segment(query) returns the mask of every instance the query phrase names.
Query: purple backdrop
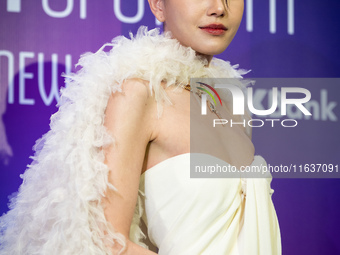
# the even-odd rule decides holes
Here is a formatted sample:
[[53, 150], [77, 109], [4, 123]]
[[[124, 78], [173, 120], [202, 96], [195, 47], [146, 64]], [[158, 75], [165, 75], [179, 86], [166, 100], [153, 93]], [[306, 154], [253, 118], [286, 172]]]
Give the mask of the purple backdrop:
[[[48, 130], [50, 115], [56, 111], [57, 92], [64, 82], [60, 75], [63, 72], [75, 71], [74, 66], [77, 62], [79, 55], [87, 51], [95, 51], [103, 44], [119, 34], [128, 35], [129, 31], [136, 32], [138, 27], [143, 24], [152, 28], [158, 26], [150, 11], [146, 0], [108, 0], [104, 1], [84, 0], [44, 0], [38, 1], [0, 0], [0, 118], [0, 213], [7, 211], [7, 197], [18, 189], [21, 182], [19, 176], [30, 162], [30, 157], [35, 140]], [[336, 50], [340, 42], [338, 35], [340, 2], [336, 0], [313, 1], [315, 0], [258, 1], [246, 0], [244, 17], [238, 34], [226, 52], [219, 56], [252, 71], [247, 77], [340, 77], [340, 51]], [[340, 254], [339, 233], [340, 220], [337, 214], [340, 208], [339, 201], [340, 179], [273, 179], [272, 186], [275, 190], [273, 197], [281, 228], [283, 248], [283, 254]], [[322, 107], [334, 102], [334, 109], [321, 110], [319, 118], [314, 113], [312, 119], [299, 121], [299, 126], [293, 129], [275, 128], [259, 128], [252, 131], [257, 154], [262, 154], [270, 164], [340, 163], [340, 140], [337, 132], [339, 128], [339, 100], [340, 86], [311, 86], [312, 98]], [[327, 94], [327, 98], [321, 96], [322, 89]]]

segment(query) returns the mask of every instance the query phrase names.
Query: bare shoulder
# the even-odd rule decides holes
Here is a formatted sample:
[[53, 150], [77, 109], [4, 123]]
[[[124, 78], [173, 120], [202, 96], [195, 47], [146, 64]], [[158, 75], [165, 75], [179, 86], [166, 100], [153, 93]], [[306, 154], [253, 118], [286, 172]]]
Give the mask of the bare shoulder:
[[140, 79], [128, 79], [123, 82], [121, 86], [121, 92], [111, 93], [107, 106], [105, 114], [105, 122], [109, 129], [114, 125], [118, 125], [126, 130], [139, 129], [139, 132], [143, 132], [143, 134], [152, 137], [153, 135], [153, 120], [156, 115], [156, 103], [154, 98], [151, 94], [148, 86], [148, 82]]
[[150, 103], [152, 98], [150, 95], [148, 86], [146, 81], [144, 81], [140, 79], [129, 79], [124, 81], [121, 85], [121, 92], [116, 92], [111, 94], [109, 101], [110, 106], [113, 104], [119, 105], [123, 103], [128, 103], [130, 104], [125, 107], [132, 108], [136, 106], [143, 106], [147, 107], [149, 103]]

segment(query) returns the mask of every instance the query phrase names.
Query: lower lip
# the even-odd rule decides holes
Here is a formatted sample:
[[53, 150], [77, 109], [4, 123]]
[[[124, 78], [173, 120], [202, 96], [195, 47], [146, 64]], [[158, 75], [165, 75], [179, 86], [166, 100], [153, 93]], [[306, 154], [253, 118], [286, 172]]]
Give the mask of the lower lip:
[[206, 28], [201, 28], [202, 30], [210, 34], [215, 35], [221, 35], [227, 32], [225, 31], [227, 30], [222, 29]]

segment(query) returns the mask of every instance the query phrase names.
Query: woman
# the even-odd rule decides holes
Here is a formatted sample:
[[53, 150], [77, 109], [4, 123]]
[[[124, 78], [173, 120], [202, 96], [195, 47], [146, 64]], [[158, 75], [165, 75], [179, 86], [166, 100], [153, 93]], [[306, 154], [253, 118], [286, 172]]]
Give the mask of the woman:
[[[223, 52], [234, 37], [241, 21], [243, 10], [243, 0], [233, 0], [226, 2], [219, 0], [149, 0], [150, 8], [158, 20], [165, 22], [165, 30], [172, 33], [160, 36], [156, 30], [151, 31], [141, 28], [135, 38], [129, 39], [118, 37], [110, 44], [105, 45], [96, 54], [84, 54], [78, 63], [84, 67], [76, 74], [69, 76], [72, 81], [62, 92], [59, 110], [51, 119], [51, 130], [36, 143], [34, 161], [24, 175], [24, 181], [17, 196], [13, 199], [9, 212], [1, 218], [2, 237], [0, 254], [155, 254], [143, 242], [144, 233], [140, 230], [140, 217], [144, 219], [150, 241], [159, 249], [158, 254], [281, 254], [280, 238], [276, 215], [270, 197], [270, 179], [247, 182], [243, 179], [224, 179], [196, 182], [187, 177], [190, 142], [190, 92], [184, 89], [191, 77], [215, 77], [240, 78], [244, 71], [237, 71], [227, 62], [213, 59], [213, 55]], [[249, 132], [242, 128], [225, 128], [209, 134], [208, 140], [220, 142], [211, 144], [222, 153], [220, 159], [237, 167], [259, 163], [259, 158], [254, 159], [254, 151]], [[227, 109], [219, 107], [208, 114], [209, 120], [219, 117], [234, 118]], [[217, 187], [217, 200], [203, 195]], [[103, 51], [105, 46], [113, 46], [109, 54]]]

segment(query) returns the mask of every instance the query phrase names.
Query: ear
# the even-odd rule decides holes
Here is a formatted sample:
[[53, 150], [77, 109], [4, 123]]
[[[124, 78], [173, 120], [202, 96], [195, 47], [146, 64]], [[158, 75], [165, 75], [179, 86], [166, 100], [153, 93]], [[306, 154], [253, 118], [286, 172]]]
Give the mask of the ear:
[[165, 21], [164, 10], [164, 0], [148, 0], [150, 8], [155, 17], [161, 22], [163, 22]]

